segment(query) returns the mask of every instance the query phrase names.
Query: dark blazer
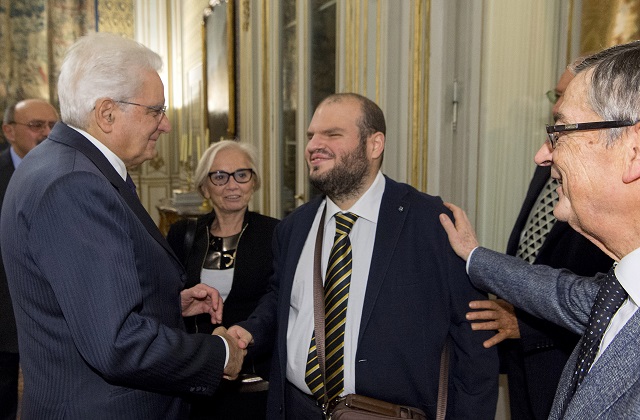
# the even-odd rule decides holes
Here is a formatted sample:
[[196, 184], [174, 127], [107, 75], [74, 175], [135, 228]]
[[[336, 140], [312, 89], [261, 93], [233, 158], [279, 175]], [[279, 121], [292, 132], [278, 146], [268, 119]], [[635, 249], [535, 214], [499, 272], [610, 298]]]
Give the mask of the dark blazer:
[[[222, 325], [227, 328], [239, 322], [246, 320], [256, 307], [261, 297], [266, 293], [269, 279], [273, 273], [271, 244], [275, 227], [280, 220], [246, 210], [244, 221], [245, 228], [241, 236], [236, 252], [232, 288], [224, 304]], [[209, 240], [209, 229], [215, 218], [214, 211], [197, 219], [194, 238], [190, 249], [185, 249], [185, 235], [189, 221], [182, 219], [171, 226], [166, 239], [186, 269], [188, 275], [185, 288], [192, 287], [199, 283], [202, 266], [207, 251]], [[212, 325], [208, 313], [203, 315], [185, 318], [186, 330], [191, 333], [199, 332], [210, 334], [217, 325]], [[268, 380], [270, 354], [257, 360], [246, 358], [243, 367], [244, 373], [255, 373]]]
[[[521, 335], [520, 341], [510, 340], [501, 345], [501, 360], [503, 369], [508, 376], [511, 411], [513, 420], [527, 418], [546, 419], [550, 412], [557, 384], [565, 364], [580, 337], [551, 322], [536, 317], [516, 307], [516, 314]], [[557, 221], [554, 225], [541, 247], [534, 264], [542, 264], [557, 268], [565, 268], [581, 276], [592, 276], [599, 272], [606, 273], [614, 262], [591, 242], [571, 228], [566, 222]], [[516, 255], [521, 233], [540, 192], [550, 176], [550, 167], [537, 166], [528, 191], [508, 242], [507, 254]]]
[[225, 359], [225, 345], [219, 337], [186, 333], [181, 315], [180, 296], [186, 276], [180, 263], [135, 194], [95, 146], [79, 133], [59, 122], [45, 141], [28, 154], [14, 174], [5, 198], [0, 229], [0, 240], [16, 316], [24, 377], [23, 418], [54, 418], [175, 419], [187, 415], [188, 407], [178, 395], [189, 394], [213, 394], [221, 378]]
[[[14, 315], [11, 301], [5, 272], [1, 257], [0, 258], [0, 348], [0, 352], [14, 353], [18, 353], [18, 341]], [[14, 168], [9, 147], [0, 153], [0, 209], [1, 209], [7, 187], [10, 179], [14, 172]]]
[[[419, 407], [435, 418], [441, 351], [448, 335], [453, 340], [449, 386], [448, 418], [455, 419], [467, 418], [494, 419], [497, 397], [498, 364], [496, 350], [483, 348], [482, 344], [491, 334], [473, 332], [465, 318], [469, 300], [485, 298], [483, 294], [470, 285], [463, 261], [454, 254], [438, 219], [440, 212], [450, 214], [439, 198], [426, 195], [405, 184], [386, 178], [386, 185], [381, 204], [372, 261], [365, 296], [357, 348], [355, 373], [357, 393], [397, 403]], [[270, 382], [268, 419], [285, 418], [284, 392], [287, 347], [286, 340], [292, 283], [301, 252], [322, 199], [318, 198], [296, 210], [278, 225], [274, 241], [274, 275], [270, 284], [270, 290], [248, 321], [241, 323], [254, 337], [254, 351], [269, 348], [276, 339]]]

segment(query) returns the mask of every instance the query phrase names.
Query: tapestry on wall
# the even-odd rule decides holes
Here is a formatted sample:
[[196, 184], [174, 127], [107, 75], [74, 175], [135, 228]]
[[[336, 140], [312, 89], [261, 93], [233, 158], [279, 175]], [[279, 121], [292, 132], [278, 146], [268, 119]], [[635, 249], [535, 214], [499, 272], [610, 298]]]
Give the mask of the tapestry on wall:
[[95, 9], [93, 0], [0, 0], [0, 54], [3, 58], [0, 62], [0, 109], [2, 113], [8, 104], [26, 98], [40, 98], [48, 100], [58, 108], [56, 88], [60, 65], [67, 48], [79, 37], [95, 30]]

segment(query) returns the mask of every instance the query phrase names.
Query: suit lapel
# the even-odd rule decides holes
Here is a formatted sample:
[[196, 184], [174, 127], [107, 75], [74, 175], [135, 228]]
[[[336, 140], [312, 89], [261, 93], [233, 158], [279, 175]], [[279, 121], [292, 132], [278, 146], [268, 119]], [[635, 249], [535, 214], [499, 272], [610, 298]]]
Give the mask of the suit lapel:
[[180, 262], [166, 240], [163, 236], [138, 198], [99, 149], [94, 146], [89, 140], [76, 131], [61, 123], [56, 125], [50, 135], [50, 139], [57, 142], [65, 144], [77, 150], [91, 160], [109, 182], [113, 185], [129, 207], [140, 221], [148, 232], [176, 261]]
[[[617, 335], [593, 366], [591, 370], [578, 389], [567, 407], [565, 414], [565, 418], [597, 418], [612, 405], [640, 379], [640, 366], [637, 362], [638, 355], [636, 351], [640, 338], [640, 311], [637, 311]], [[568, 362], [562, 376], [563, 390], [559, 389], [555, 399], [560, 401], [564, 400], [570, 383], [577, 356], [577, 351], [581, 342], [577, 346]], [[554, 403], [553, 415], [556, 408]]]
[[383, 282], [392, 260], [393, 254], [390, 250], [396, 249], [407, 214], [410, 210], [410, 202], [404, 198], [405, 190], [401, 185], [385, 176], [385, 190], [381, 202], [376, 231], [375, 241], [369, 275], [366, 288], [358, 341], [359, 343], [362, 338], [376, 302]]

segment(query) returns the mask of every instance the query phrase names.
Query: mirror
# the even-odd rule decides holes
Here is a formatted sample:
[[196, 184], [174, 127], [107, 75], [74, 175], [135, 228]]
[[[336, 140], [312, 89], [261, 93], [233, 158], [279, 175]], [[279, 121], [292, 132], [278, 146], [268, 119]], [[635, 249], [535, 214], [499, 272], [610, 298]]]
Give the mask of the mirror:
[[225, 139], [233, 139], [236, 135], [235, 94], [235, 32], [234, 1], [220, 0], [211, 0], [203, 15], [203, 78], [204, 96], [206, 116], [205, 120], [209, 143], [215, 142]]

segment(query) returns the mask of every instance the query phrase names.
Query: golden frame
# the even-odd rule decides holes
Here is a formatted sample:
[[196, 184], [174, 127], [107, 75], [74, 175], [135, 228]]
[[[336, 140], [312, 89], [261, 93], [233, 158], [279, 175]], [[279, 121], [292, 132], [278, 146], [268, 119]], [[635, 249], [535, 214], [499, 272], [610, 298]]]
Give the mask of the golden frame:
[[236, 107], [235, 76], [235, 7], [234, 0], [211, 0], [203, 13], [202, 28], [203, 62], [203, 92], [205, 108], [204, 113], [206, 131], [210, 144], [224, 139], [234, 139], [236, 135]]

